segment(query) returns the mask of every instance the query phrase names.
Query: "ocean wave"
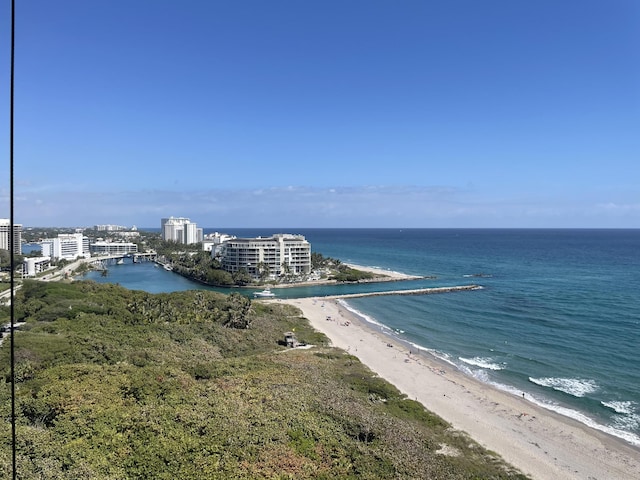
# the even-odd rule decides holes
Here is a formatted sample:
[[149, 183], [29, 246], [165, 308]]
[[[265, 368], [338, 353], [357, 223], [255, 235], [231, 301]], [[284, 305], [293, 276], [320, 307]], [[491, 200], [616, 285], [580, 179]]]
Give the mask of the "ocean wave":
[[611, 409], [620, 414], [633, 414], [635, 411], [635, 402], [631, 401], [611, 401], [609, 402], [601, 401], [602, 405]]
[[485, 357], [478, 357], [470, 358], [458, 357], [461, 361], [468, 364], [486, 369], [495, 370], [502, 370], [505, 368], [505, 364], [494, 363], [493, 359]]
[[343, 300], [338, 300], [337, 304], [339, 304], [344, 308], [354, 314], [358, 317], [371, 324], [375, 325], [381, 329], [391, 331], [391, 329], [385, 325], [377, 321], [371, 317], [365, 314], [354, 308], [345, 301]]
[[551, 388], [558, 391], [561, 391], [576, 397], [582, 397], [597, 390], [598, 386], [593, 380], [585, 379], [561, 378], [553, 377], [535, 378], [529, 377], [529, 381], [538, 385]]
[[528, 398], [541, 407], [555, 412], [578, 421], [587, 426], [622, 439], [636, 446], [640, 446], [640, 437], [627, 429], [633, 429], [634, 425], [627, 422], [617, 422], [613, 425], [604, 425], [594, 420], [581, 412], [554, 404], [541, 401], [532, 396]]
[[[635, 414], [621, 416], [614, 421], [612, 425], [605, 425], [596, 421], [583, 413], [573, 409], [561, 406], [547, 400], [540, 398], [533, 394], [527, 393], [527, 400], [545, 409], [573, 419], [589, 427], [622, 439], [635, 446], [640, 446], [640, 436], [634, 433], [640, 426], [640, 415]], [[522, 391], [510, 385], [503, 384], [492, 380], [485, 380], [486, 372], [479, 370], [477, 371], [485, 375], [472, 375], [476, 378], [498, 389], [519, 397], [522, 395]]]
[[418, 352], [424, 352], [436, 358], [445, 362], [453, 367], [458, 367], [455, 362], [452, 361], [450, 355], [444, 352], [430, 348], [424, 347], [413, 342], [407, 341], [405, 342], [413, 349]]
[[486, 370], [478, 369], [475, 370], [471, 369], [467, 369], [466, 367], [461, 370], [474, 377], [476, 379], [484, 383], [490, 384], [491, 383], [491, 379], [490, 379], [488, 374], [487, 374]]
[[640, 415], [636, 414], [630, 415], [622, 415], [617, 417], [614, 421], [614, 427], [624, 431], [637, 431], [640, 427]]

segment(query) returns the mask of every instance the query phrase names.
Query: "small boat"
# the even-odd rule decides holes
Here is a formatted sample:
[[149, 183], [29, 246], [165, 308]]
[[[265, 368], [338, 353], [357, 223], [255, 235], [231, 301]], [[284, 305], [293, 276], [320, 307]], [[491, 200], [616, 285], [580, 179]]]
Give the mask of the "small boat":
[[263, 298], [275, 297], [275, 294], [271, 292], [269, 288], [267, 288], [264, 290], [259, 292], [255, 292], [252, 294], [256, 297]]
[[124, 264], [124, 260], [125, 259], [121, 258], [115, 263], [118, 265], [122, 265]]

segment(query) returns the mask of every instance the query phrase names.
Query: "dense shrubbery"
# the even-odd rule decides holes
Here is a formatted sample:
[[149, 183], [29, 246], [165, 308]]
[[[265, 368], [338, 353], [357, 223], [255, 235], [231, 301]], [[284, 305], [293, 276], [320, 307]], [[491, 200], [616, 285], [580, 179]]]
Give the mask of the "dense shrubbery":
[[[448, 425], [371, 373], [353, 357], [325, 345], [325, 337], [311, 329], [298, 310], [286, 305], [251, 302], [244, 297], [199, 291], [157, 295], [89, 282], [66, 284], [25, 282], [16, 306], [20, 318], [28, 323], [16, 335], [16, 372], [18, 457], [19, 479], [124, 479], [333, 478], [522, 478], [462, 434], [452, 431]], [[0, 386], [0, 478], [9, 478], [11, 465], [8, 348], [0, 352], [1, 377]], [[309, 350], [286, 350], [279, 342], [284, 331], [294, 330], [299, 339], [317, 346]], [[457, 457], [436, 453], [444, 443], [460, 453]]]
[[372, 273], [359, 270], [348, 267], [345, 265], [341, 265], [337, 270], [330, 278], [334, 279], [340, 282], [356, 282], [370, 280], [374, 279], [375, 277]]
[[349, 267], [348, 265], [343, 264], [340, 260], [329, 257], [325, 257], [319, 253], [312, 253], [311, 258], [312, 267], [314, 270], [323, 269], [331, 273], [328, 278], [340, 282], [355, 282], [372, 280], [376, 278], [374, 274]]
[[[196, 281], [206, 284], [216, 286], [231, 286], [237, 284], [241, 284], [231, 274], [221, 269], [220, 263], [216, 260], [211, 258], [210, 252], [200, 251], [172, 252], [166, 251], [163, 254], [163, 259], [171, 264], [174, 272]], [[165, 242], [171, 244], [173, 242]]]

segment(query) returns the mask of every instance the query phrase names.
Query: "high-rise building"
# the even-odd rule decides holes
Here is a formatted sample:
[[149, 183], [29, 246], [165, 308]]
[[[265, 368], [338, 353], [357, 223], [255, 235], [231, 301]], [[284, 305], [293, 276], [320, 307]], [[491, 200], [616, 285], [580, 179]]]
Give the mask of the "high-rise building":
[[[10, 219], [0, 219], [0, 249], [9, 250], [10, 248], [10, 229], [11, 231]], [[21, 254], [22, 230], [22, 224], [13, 224], [13, 253], [17, 254]]]
[[197, 223], [191, 222], [189, 218], [179, 217], [161, 218], [161, 236], [163, 240], [186, 244], [194, 244], [202, 241], [203, 237], [203, 231], [201, 228], [197, 228]]

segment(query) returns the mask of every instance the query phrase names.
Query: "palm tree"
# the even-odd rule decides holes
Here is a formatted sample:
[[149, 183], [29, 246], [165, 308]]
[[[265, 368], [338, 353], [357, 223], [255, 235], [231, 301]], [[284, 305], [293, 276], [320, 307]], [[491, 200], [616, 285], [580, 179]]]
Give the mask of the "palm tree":
[[259, 262], [257, 266], [257, 267], [260, 277], [261, 280], [265, 280], [269, 276], [270, 272], [270, 268], [269, 265], [264, 262]]
[[282, 269], [282, 273], [283, 271], [285, 275], [289, 275], [291, 273], [291, 269], [289, 264], [285, 261], [283, 261], [281, 265]]

